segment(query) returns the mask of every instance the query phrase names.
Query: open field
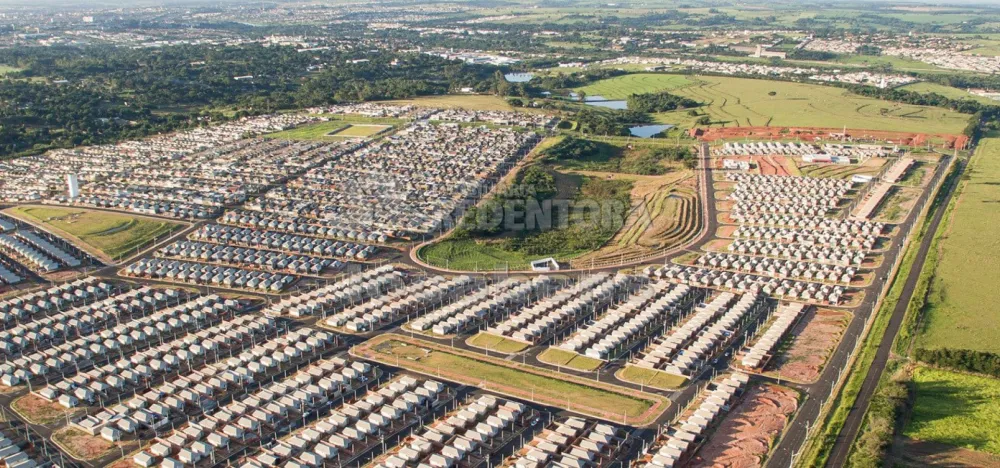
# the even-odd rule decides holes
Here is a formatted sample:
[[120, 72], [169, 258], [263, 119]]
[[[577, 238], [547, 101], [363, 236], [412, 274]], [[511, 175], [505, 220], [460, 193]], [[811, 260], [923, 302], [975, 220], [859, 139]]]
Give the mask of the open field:
[[339, 137], [367, 137], [375, 135], [392, 127], [391, 126], [385, 125], [361, 124], [351, 124], [346, 127], [333, 132], [328, 136]]
[[498, 241], [462, 239], [444, 239], [440, 241], [422, 248], [419, 253], [421, 259], [432, 265], [445, 268], [464, 271], [507, 270], [525, 270], [530, 268], [530, 262], [542, 258], [552, 257], [559, 261], [564, 261], [580, 255], [584, 252], [561, 252], [548, 255], [531, 255], [517, 251], [505, 250]]
[[395, 365], [444, 379], [478, 387], [512, 396], [568, 409], [608, 420], [641, 426], [652, 423], [669, 405], [669, 399], [565, 375], [554, 375], [549, 371], [504, 360], [451, 349], [420, 340], [410, 339], [400, 335], [387, 334], [378, 336], [352, 349], [352, 354], [391, 365]]
[[678, 388], [686, 383], [687, 379], [683, 377], [655, 370], [631, 365], [628, 365], [617, 372], [617, 377], [625, 381], [648, 386], [659, 389], [674, 389]]
[[941, 443], [1000, 455], [1000, 380], [922, 367], [917, 367], [913, 374], [915, 397], [911, 418], [905, 430], [905, 435], [914, 439]]
[[523, 351], [529, 347], [529, 345], [520, 341], [512, 340], [498, 335], [482, 332], [466, 340], [468, 344], [485, 350], [508, 354], [517, 353]]
[[984, 104], [993, 105], [1000, 105], [1000, 101], [993, 100], [985, 97], [972, 94], [962, 89], [947, 86], [928, 82], [918, 82], [900, 87], [901, 90], [917, 92], [926, 94], [935, 93], [951, 99], [970, 99]]
[[21, 70], [21, 69], [14, 67], [6, 65], [0, 64], [0, 76], [2, 76], [12, 72], [16, 72]]
[[599, 81], [580, 88], [576, 88], [576, 91], [584, 91], [587, 96], [601, 96], [609, 100], [624, 99], [630, 95], [662, 91], [668, 91], [697, 83], [685, 75], [655, 74], [629, 74]]
[[419, 97], [411, 99], [390, 101], [386, 101], [387, 104], [408, 105], [412, 105], [445, 108], [458, 108], [472, 110], [513, 110], [513, 107], [505, 100], [499, 97], [490, 95], [445, 95], [443, 96], [435, 96]]
[[924, 326], [917, 339], [917, 346], [925, 348], [953, 347], [1000, 353], [1000, 326], [995, 313], [984, 313], [997, 310], [995, 305], [1000, 303], [1000, 290], [997, 286], [997, 280], [1000, 276], [1000, 257], [996, 256], [997, 242], [996, 229], [1000, 222], [1000, 213], [997, 206], [1000, 197], [1000, 138], [985, 138], [981, 142], [967, 169], [967, 179], [962, 182], [955, 207], [940, 243], [940, 253], [927, 301]]
[[294, 140], [333, 140], [331, 134], [351, 127], [349, 123], [334, 120], [307, 125], [267, 135], [270, 138]]
[[594, 371], [603, 365], [603, 361], [553, 347], [550, 347], [540, 354], [539, 353], [538, 359], [543, 362], [570, 368], [582, 371]]
[[[843, 89], [818, 85], [730, 77], [700, 76], [692, 83], [686, 84], [676, 79], [692, 80], [686, 76], [655, 74], [665, 84], [659, 88], [644, 82], [622, 80], [640, 74], [603, 80], [583, 88], [590, 95], [601, 95], [608, 98], [623, 97], [633, 93], [664, 90], [705, 103], [698, 111], [711, 117], [714, 122], [727, 122], [727, 126], [781, 126], [835, 128], [846, 127], [860, 129], [959, 134], [968, 122], [970, 116], [938, 108], [896, 103], [858, 96]], [[655, 114], [656, 121], [690, 128], [698, 117], [689, 116], [687, 110]]]
[[15, 400], [11, 404], [11, 408], [31, 424], [46, 425], [56, 424], [62, 422], [67, 418], [72, 418], [84, 410], [80, 408], [67, 409], [57, 403], [47, 401], [34, 394], [30, 393]]
[[848, 165], [834, 164], [803, 164], [798, 167], [803, 175], [813, 177], [830, 178], [847, 179], [854, 175], [872, 175], [876, 174], [884, 163], [884, 160], [873, 158], [862, 164], [852, 164]]
[[7, 211], [11, 214], [42, 224], [60, 233], [65, 233], [102, 252], [109, 257], [118, 258], [135, 252], [139, 248], [159, 237], [181, 228], [182, 224], [126, 214], [66, 207], [42, 206], [31, 205], [13, 208]]

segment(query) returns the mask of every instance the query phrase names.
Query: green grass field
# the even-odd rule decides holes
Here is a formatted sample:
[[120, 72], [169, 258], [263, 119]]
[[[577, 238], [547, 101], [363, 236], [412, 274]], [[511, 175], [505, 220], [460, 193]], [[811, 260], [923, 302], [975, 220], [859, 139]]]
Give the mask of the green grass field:
[[603, 361], [591, 358], [575, 353], [552, 347], [551, 346], [538, 356], [539, 360], [546, 363], [557, 365], [583, 371], [594, 371], [603, 365]]
[[585, 385], [570, 377], [563, 377], [541, 369], [512, 362], [481, 357], [470, 353], [446, 351], [437, 346], [384, 334], [364, 344], [357, 351], [361, 355], [394, 364], [398, 361], [400, 366], [470, 385], [474, 385], [503, 393], [514, 393], [521, 398], [528, 397], [534, 400], [591, 414], [618, 415], [619, 422], [624, 414], [631, 418], [646, 418], [653, 416], [648, 412], [655, 406], [665, 407], [666, 401], [660, 397], [635, 392], [635, 396], [600, 385]]
[[[695, 78], [664, 74], [640, 74], [603, 80], [583, 88], [590, 95], [601, 95], [608, 98], [621, 98], [633, 93], [663, 90], [700, 101], [705, 104], [698, 112], [709, 115], [714, 122], [726, 122], [726, 126], [787, 126], [861, 129], [959, 134], [968, 123], [970, 116], [939, 108], [901, 104], [858, 96], [842, 89], [820, 85], [726, 77], [704, 76]], [[688, 110], [654, 114], [658, 122], [691, 127], [698, 118], [688, 115]], [[665, 84], [662, 88], [623, 79], [632, 76], [657, 76]], [[676, 79], [698, 80], [686, 85]]]
[[651, 387], [662, 389], [672, 389], [679, 388], [688, 380], [683, 377], [655, 370], [643, 368], [638, 366], [628, 365], [618, 372], [618, 377], [623, 380], [637, 384], [647, 385]]
[[909, 91], [924, 93], [935, 93], [951, 99], [970, 99], [984, 104], [995, 105], [1000, 105], [1000, 101], [993, 100], [985, 97], [975, 95], [961, 89], [929, 82], [919, 82], [904, 86], [898, 89]]
[[922, 367], [914, 370], [913, 381], [916, 395], [910, 421], [904, 431], [905, 435], [915, 439], [937, 442], [1000, 455], [1000, 380]]
[[342, 121], [329, 121], [306, 125], [291, 129], [279, 132], [268, 134], [268, 138], [295, 140], [335, 140], [330, 135], [331, 133], [347, 129], [351, 127], [351, 125]]
[[61, 231], [77, 238], [113, 258], [135, 253], [136, 247], [141, 247], [160, 236], [181, 228], [182, 224], [123, 214], [64, 207], [36, 206], [21, 206], [8, 211], [13, 214], [40, 223], [57, 231]]
[[530, 346], [525, 343], [489, 333], [481, 332], [467, 340], [467, 344], [477, 347], [506, 354], [511, 354], [523, 351]]
[[984, 138], [972, 159], [951, 219], [942, 225], [946, 230], [940, 245], [940, 255], [927, 301], [925, 325], [917, 342], [918, 346], [926, 348], [951, 347], [1000, 353], [1000, 325], [996, 313], [1000, 298], [1000, 290], [997, 286], [997, 280], [1000, 276], [1000, 258], [997, 254], [998, 242], [996, 231], [1000, 223], [1000, 210], [997, 205], [1000, 198], [1000, 138]]
[[12, 72], [16, 72], [21, 70], [21, 69], [14, 67], [6, 65], [0, 64], [0, 76], [2, 76]]
[[694, 84], [696, 82], [684, 75], [656, 74], [643, 74], [639, 73], [620, 76], [599, 81], [580, 88], [576, 88], [576, 92], [582, 90], [589, 96], [601, 96], [609, 100], [624, 99], [631, 94], [639, 94], [660, 91], [666, 91]]
[[392, 127], [391, 126], [385, 125], [361, 124], [352, 124], [343, 129], [334, 131], [330, 136], [337, 137], [367, 137], [375, 135]]

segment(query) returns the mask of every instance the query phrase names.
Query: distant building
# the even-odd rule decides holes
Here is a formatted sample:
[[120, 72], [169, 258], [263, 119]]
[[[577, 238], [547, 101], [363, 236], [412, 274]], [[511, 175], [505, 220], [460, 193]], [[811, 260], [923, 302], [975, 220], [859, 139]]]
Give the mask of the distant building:
[[80, 193], [78, 177], [76, 174], [69, 174], [66, 176], [68, 191], [69, 198], [74, 199], [79, 197]]

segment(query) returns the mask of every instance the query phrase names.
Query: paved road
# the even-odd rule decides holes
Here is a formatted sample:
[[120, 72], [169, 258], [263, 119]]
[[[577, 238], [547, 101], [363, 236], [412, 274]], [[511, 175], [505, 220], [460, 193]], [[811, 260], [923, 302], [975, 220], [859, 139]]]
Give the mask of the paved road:
[[[845, 369], [859, 343], [875, 307], [885, 290], [886, 282], [892, 275], [906, 238], [911, 233], [922, 206], [930, 201], [933, 194], [931, 190], [925, 190], [906, 220], [897, 226], [899, 230], [891, 239], [891, 244], [886, 250], [882, 264], [875, 270], [873, 284], [867, 288], [864, 300], [854, 311], [854, 315], [839, 345], [831, 356], [818, 381], [809, 385], [791, 385], [806, 393], [806, 397], [785, 434], [766, 463], [766, 467], [783, 468], [790, 466], [808, 437], [810, 429], [816, 424], [821, 408], [836, 387], [840, 378], [845, 377]], [[935, 187], [946, 174], [951, 156], [944, 156], [937, 168], [930, 186]]]
[[[899, 331], [924, 266], [926, 256], [933, 242], [934, 235], [943, 219], [949, 200], [954, 194], [957, 184], [953, 184], [943, 200], [937, 207], [927, 231], [919, 247], [915, 262], [907, 277], [902, 294], [892, 313], [888, 327], [879, 345], [873, 363], [866, 376], [856, 400], [850, 410], [844, 425], [831, 451], [827, 466], [845, 466], [851, 448], [860, 430], [864, 417], [892, 351], [893, 342]], [[958, 161], [959, 171], [965, 170], [963, 161]]]

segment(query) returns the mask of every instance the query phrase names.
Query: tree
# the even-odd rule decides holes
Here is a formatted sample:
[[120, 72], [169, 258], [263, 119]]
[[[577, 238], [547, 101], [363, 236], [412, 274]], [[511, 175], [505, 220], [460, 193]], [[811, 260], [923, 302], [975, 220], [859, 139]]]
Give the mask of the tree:
[[712, 124], [711, 119], [710, 117], [706, 115], [699, 118], [695, 123], [698, 125], [703, 125], [708, 126]]

